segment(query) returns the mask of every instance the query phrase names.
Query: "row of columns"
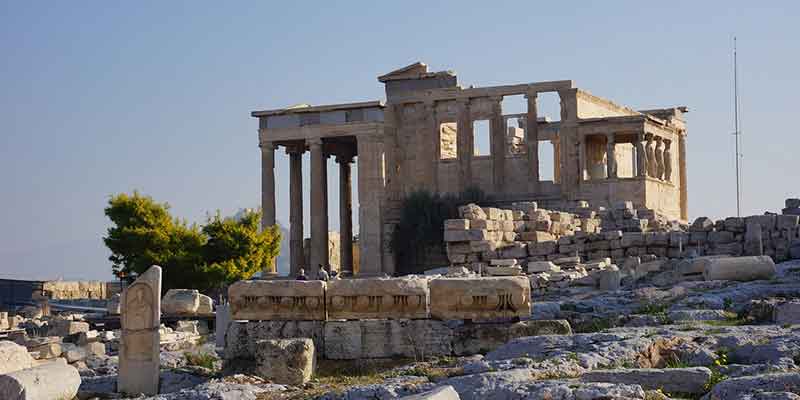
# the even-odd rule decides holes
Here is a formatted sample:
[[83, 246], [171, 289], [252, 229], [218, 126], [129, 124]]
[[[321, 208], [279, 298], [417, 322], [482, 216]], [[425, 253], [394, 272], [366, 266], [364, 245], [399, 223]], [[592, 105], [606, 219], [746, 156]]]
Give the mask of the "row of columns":
[[671, 140], [647, 133], [648, 134], [639, 134], [635, 143], [637, 156], [637, 176], [642, 177], [646, 176], [670, 182], [672, 179], [672, 163]]
[[[320, 137], [306, 141], [285, 146], [290, 159], [290, 213], [289, 217], [290, 271], [291, 276], [296, 276], [302, 266], [311, 277], [317, 277], [318, 265], [329, 265], [328, 240], [328, 201], [327, 178], [327, 159], [329, 155], [325, 153], [323, 142]], [[352, 224], [351, 164], [354, 156], [352, 153], [335, 156], [340, 169], [340, 268], [341, 272], [352, 272], [353, 265]], [[262, 153], [262, 227], [276, 225], [275, 211], [276, 207], [275, 194], [274, 155], [277, 146], [273, 143], [267, 142], [260, 145]], [[311, 152], [310, 191], [310, 206], [311, 232], [309, 265], [305, 265], [303, 228], [304, 224], [303, 210], [302, 167], [302, 155], [305, 151], [307, 146]], [[261, 274], [265, 277], [277, 275], [274, 259]]]

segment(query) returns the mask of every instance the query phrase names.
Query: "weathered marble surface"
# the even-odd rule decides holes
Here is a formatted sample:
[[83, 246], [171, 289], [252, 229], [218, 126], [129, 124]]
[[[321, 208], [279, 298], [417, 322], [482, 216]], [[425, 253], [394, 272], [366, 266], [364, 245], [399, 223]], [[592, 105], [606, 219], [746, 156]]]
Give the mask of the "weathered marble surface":
[[263, 280], [261, 281], [239, 281], [229, 287], [229, 295], [232, 319], [238, 320], [326, 320], [325, 301], [325, 282], [319, 281], [275, 280], [271, 281]]
[[261, 340], [257, 342], [256, 359], [257, 364], [256, 371], [258, 375], [275, 383], [300, 386], [309, 381], [313, 374], [316, 364], [315, 349], [312, 339], [297, 338], [295, 339], [271, 340]]
[[374, 318], [397, 319], [420, 319], [428, 317], [428, 278], [393, 278], [391, 279], [357, 279], [335, 280], [328, 282], [326, 294], [328, 319], [361, 319]]
[[475, 278], [440, 278], [432, 280], [429, 285], [431, 294], [430, 308], [432, 318], [444, 320], [456, 320], [460, 319], [483, 320], [516, 317], [528, 317], [531, 313], [530, 284], [527, 276]]
[[160, 301], [162, 269], [158, 266], [153, 266], [144, 273], [130, 286], [125, 289], [121, 298], [121, 314], [122, 336], [119, 361], [118, 391], [122, 393], [135, 394], [157, 394], [159, 386], [160, 350], [160, 336], [159, 331], [161, 311]]

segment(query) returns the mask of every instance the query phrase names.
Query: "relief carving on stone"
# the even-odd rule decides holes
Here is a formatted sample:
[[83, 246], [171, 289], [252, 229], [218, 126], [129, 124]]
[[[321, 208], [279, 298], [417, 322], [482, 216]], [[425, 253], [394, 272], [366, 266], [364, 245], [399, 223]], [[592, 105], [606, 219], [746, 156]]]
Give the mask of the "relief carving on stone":
[[241, 281], [236, 283], [229, 288], [229, 294], [232, 317], [236, 319], [255, 320], [324, 320], [326, 316], [325, 307], [325, 282], [318, 281], [272, 280], [274, 281]]
[[129, 288], [126, 298], [124, 321], [124, 328], [126, 332], [125, 346], [124, 347], [125, 354], [128, 359], [140, 361], [152, 361], [153, 355], [154, 336], [152, 335], [152, 331], [156, 326], [153, 320], [153, 296], [151, 288], [146, 283], [136, 283]]

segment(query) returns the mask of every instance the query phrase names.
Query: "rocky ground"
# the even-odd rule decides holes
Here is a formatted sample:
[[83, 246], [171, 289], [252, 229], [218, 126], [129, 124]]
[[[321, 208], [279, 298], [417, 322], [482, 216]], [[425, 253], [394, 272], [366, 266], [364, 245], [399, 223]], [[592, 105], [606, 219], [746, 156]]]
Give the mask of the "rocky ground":
[[[534, 295], [534, 319], [567, 319], [572, 325], [575, 334], [535, 336], [515, 339], [484, 355], [417, 360], [379, 360], [352, 362], [320, 361], [314, 380], [301, 387], [273, 384], [248, 373], [245, 365], [224, 365], [211, 343], [177, 349], [162, 345], [162, 394], [147, 400], [198, 399], [241, 399], [264, 400], [317, 398], [330, 400], [394, 399], [449, 385], [464, 399], [800, 399], [800, 295], [800, 261], [778, 264], [778, 277], [768, 281], [739, 282], [721, 281], [689, 281], [657, 287], [652, 281], [629, 282], [619, 290], [610, 292], [580, 287], [558, 289]], [[80, 399], [120, 398], [113, 391], [116, 374], [116, 356], [92, 356], [82, 360]]]

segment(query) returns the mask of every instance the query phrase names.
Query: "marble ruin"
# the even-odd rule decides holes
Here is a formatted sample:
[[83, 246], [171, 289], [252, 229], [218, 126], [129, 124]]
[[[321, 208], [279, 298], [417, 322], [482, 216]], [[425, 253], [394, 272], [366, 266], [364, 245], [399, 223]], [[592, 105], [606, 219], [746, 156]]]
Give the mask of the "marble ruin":
[[232, 319], [237, 320], [322, 320], [326, 319], [325, 306], [325, 281], [294, 281], [276, 280], [274, 281], [241, 281], [231, 285], [228, 291], [231, 310]]
[[162, 272], [160, 266], [153, 266], [144, 273], [130, 286], [125, 289], [122, 295], [121, 305], [122, 342], [119, 357], [119, 367], [118, 390], [120, 393], [158, 395], [159, 384], [160, 352], [159, 330], [161, 315], [161, 276]]
[[[251, 112], [259, 121], [259, 145], [261, 150], [263, 226], [275, 225], [275, 151], [283, 147], [290, 157], [290, 273], [293, 277], [301, 267], [314, 278], [318, 264], [328, 265], [331, 257], [328, 250], [327, 159], [334, 156], [340, 170], [341, 270], [352, 271], [352, 232], [351, 165], [357, 160], [358, 178], [360, 276], [394, 275], [396, 269], [389, 239], [398, 219], [402, 198], [414, 190], [425, 189], [433, 193], [460, 193], [468, 188], [481, 188], [493, 204], [504, 204], [524, 200], [545, 204], [581, 200], [607, 207], [619, 201], [630, 201], [638, 208], [646, 208], [674, 220], [687, 221], [686, 106], [639, 111], [624, 107], [575, 87], [572, 81], [551, 81], [487, 87], [460, 87], [453, 71], [429, 72], [425, 64], [417, 62], [377, 78], [385, 86], [386, 100], [316, 106], [302, 104], [282, 109]], [[540, 116], [537, 98], [546, 93], [556, 93], [560, 100], [558, 121]], [[303, 205], [302, 180], [302, 154], [311, 151], [311, 204]], [[547, 143], [553, 144], [553, 180], [542, 180], [540, 150]], [[311, 208], [310, 262], [303, 261], [303, 206]], [[476, 154], [476, 128], [480, 124], [488, 125], [490, 148], [488, 154]], [[516, 114], [503, 111], [503, 99], [524, 96], [528, 111]], [[273, 265], [264, 272], [265, 276], [276, 273]]]

